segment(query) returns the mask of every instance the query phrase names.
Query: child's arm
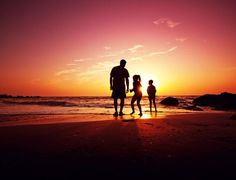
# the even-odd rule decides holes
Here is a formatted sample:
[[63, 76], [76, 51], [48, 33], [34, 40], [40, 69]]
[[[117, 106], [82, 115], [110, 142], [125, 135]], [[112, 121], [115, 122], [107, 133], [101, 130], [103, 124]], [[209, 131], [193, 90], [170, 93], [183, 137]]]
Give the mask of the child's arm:
[[130, 89], [130, 92], [133, 92], [135, 88], [135, 84], [133, 82], [133, 89]]

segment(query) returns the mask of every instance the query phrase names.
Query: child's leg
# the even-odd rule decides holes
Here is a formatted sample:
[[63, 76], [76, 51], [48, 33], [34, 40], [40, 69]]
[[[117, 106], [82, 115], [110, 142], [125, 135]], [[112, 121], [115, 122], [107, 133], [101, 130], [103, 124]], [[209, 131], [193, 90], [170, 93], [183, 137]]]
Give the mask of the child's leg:
[[139, 115], [142, 115], [142, 111], [140, 103], [141, 99], [141, 98], [137, 100], [137, 103], [140, 113]]
[[134, 103], [136, 99], [133, 97], [132, 98], [131, 103], [132, 113], [130, 114], [133, 114], [135, 112], [134, 107]]
[[155, 110], [155, 112], [157, 112], [155, 100], [155, 99], [154, 97], [153, 102]]
[[152, 111], [152, 99], [149, 98], [150, 110], [151, 113]]

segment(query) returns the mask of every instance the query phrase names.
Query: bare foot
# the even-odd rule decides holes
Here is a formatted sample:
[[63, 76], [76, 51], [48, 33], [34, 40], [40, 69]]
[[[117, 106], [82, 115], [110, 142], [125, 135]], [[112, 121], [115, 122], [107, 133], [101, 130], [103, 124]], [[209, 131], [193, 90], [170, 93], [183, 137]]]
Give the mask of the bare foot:
[[121, 113], [120, 111], [119, 116], [121, 116], [125, 115], [122, 111]]

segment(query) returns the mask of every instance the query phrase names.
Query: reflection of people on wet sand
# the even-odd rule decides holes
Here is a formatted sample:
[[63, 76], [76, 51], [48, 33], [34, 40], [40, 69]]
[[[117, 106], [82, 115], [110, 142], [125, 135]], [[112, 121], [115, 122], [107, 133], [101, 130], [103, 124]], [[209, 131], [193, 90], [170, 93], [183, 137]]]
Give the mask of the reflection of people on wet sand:
[[135, 113], [134, 104], [137, 99], [137, 105], [139, 109], [140, 113], [139, 114], [141, 117], [142, 113], [140, 102], [142, 97], [142, 93], [141, 88], [142, 87], [140, 82], [141, 80], [141, 79], [140, 75], [134, 75], [133, 78], [133, 89], [130, 90], [130, 92], [133, 92], [134, 90], [134, 96], [132, 98], [131, 103], [132, 113], [130, 114], [134, 114]]
[[156, 96], [156, 88], [153, 84], [153, 80], [149, 80], [149, 85], [147, 89], [148, 96], [150, 105], [150, 112], [152, 112], [152, 102], [153, 102], [155, 110], [155, 112], [157, 112], [155, 100]]
[[[124, 98], [126, 98], [126, 92], [130, 91], [129, 90], [129, 73], [127, 69], [125, 68], [126, 62], [124, 59], [122, 59], [119, 66], [113, 67], [110, 74], [110, 88], [112, 91], [112, 98], [114, 99], [114, 103], [115, 113], [112, 115], [117, 116], [118, 116], [117, 103], [118, 97], [120, 100], [120, 110], [119, 114], [120, 116], [124, 115], [123, 112], [124, 102]], [[126, 85], [125, 87], [125, 83], [126, 81]], [[127, 90], [126, 88], [127, 86]]]

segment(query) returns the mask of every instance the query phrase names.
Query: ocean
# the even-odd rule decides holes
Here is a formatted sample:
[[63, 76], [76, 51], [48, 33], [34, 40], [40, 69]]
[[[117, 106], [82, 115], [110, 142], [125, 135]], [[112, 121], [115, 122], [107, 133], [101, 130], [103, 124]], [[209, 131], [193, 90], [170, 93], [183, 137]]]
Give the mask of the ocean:
[[[0, 115], [74, 115], [78, 114], [101, 115], [112, 115], [114, 112], [113, 103], [113, 99], [109, 97], [93, 96], [95, 97], [89, 96], [91, 97], [49, 97], [15, 98], [0, 98]], [[198, 96], [173, 96], [179, 99], [180, 104], [176, 107], [162, 106], [159, 102], [167, 96], [160, 96], [156, 98], [158, 113], [183, 113], [194, 112], [191, 109], [193, 99]], [[149, 109], [149, 104], [148, 97], [144, 96], [141, 101], [141, 104], [143, 113], [148, 113]], [[127, 114], [131, 113], [131, 108], [130, 103], [132, 97], [126, 97], [125, 102], [124, 113]], [[204, 111], [209, 111], [212, 109], [206, 108], [200, 108]], [[136, 113], [138, 114], [137, 104], [135, 105]]]

